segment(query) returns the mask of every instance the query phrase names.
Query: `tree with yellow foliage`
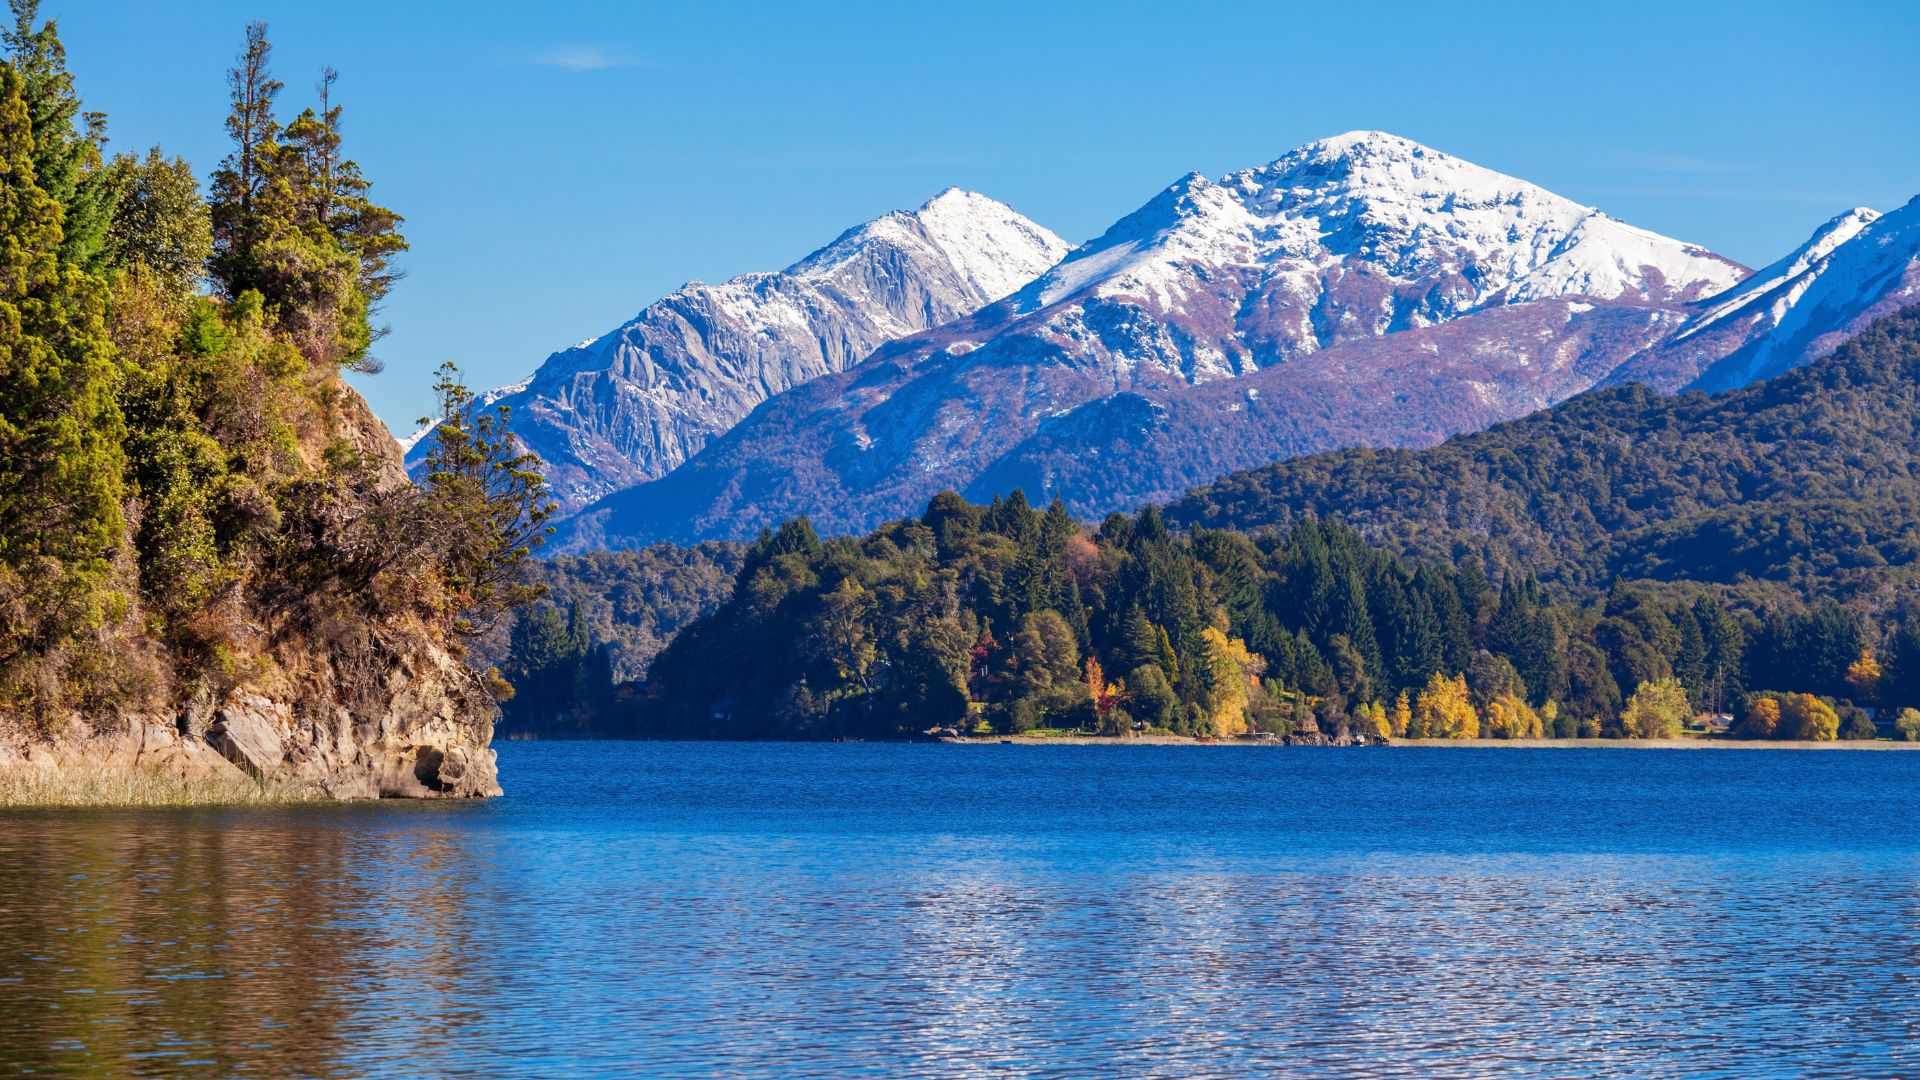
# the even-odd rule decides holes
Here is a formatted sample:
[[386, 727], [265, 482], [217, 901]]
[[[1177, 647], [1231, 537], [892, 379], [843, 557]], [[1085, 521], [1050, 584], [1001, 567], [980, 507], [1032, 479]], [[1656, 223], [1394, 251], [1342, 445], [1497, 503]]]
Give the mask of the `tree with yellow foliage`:
[[1846, 678], [1847, 685], [1854, 691], [1854, 701], [1861, 703], [1870, 703], [1875, 700], [1883, 672], [1880, 664], [1871, 649], [1863, 647], [1858, 657], [1849, 666]]
[[1504, 691], [1489, 702], [1485, 714], [1486, 733], [1488, 737], [1510, 739], [1541, 738], [1543, 734], [1543, 726], [1540, 716], [1524, 701], [1509, 691]]
[[1389, 738], [1392, 732], [1386, 709], [1379, 701], [1359, 705], [1356, 709], [1356, 720], [1361, 731], [1370, 738]]
[[1747, 707], [1737, 733], [1743, 738], [1770, 739], [1778, 736], [1781, 719], [1781, 709], [1779, 700], [1769, 695], [1753, 698]]
[[1837, 738], [1839, 726], [1838, 713], [1831, 707], [1809, 693], [1788, 694], [1782, 699], [1780, 707], [1781, 715], [1780, 732], [1787, 738], [1810, 741], [1833, 741]]
[[1406, 737], [1413, 719], [1412, 708], [1407, 691], [1403, 689], [1397, 695], [1388, 717], [1390, 736], [1397, 738]]
[[1669, 677], [1640, 683], [1621, 714], [1621, 724], [1627, 737], [1671, 739], [1680, 735], [1685, 719], [1692, 712], [1685, 689], [1678, 680]]
[[1202, 630], [1205, 664], [1202, 674], [1201, 705], [1210, 721], [1214, 735], [1229, 737], [1248, 732], [1248, 709], [1251, 691], [1266, 668], [1264, 659], [1251, 653], [1242, 639], [1228, 637], [1222, 629], [1210, 625]]
[[1480, 717], [1473, 707], [1464, 674], [1449, 678], [1437, 672], [1430, 677], [1427, 685], [1419, 694], [1414, 703], [1410, 730], [1417, 730], [1423, 738], [1476, 739], [1480, 732]]

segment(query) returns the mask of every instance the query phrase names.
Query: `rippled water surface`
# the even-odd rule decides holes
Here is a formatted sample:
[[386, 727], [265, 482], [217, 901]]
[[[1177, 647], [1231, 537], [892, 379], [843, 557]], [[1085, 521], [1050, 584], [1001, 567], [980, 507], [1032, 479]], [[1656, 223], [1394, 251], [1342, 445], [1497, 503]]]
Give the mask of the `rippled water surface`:
[[271, 810], [0, 814], [0, 1073], [109, 1076], [1090, 1075], [1920, 1075], [1920, 754], [1583, 750], [1332, 750], [520, 743], [500, 749], [507, 799], [472, 805], [391, 804]]

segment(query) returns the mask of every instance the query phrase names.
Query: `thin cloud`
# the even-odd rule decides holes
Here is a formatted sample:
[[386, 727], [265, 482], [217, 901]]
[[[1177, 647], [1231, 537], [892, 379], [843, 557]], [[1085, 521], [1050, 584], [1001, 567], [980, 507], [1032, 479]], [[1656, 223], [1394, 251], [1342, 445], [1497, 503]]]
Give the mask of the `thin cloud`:
[[540, 66], [550, 67], [568, 71], [585, 72], [635, 67], [642, 66], [639, 61], [609, 51], [597, 46], [559, 46], [535, 51], [527, 56], [527, 62]]

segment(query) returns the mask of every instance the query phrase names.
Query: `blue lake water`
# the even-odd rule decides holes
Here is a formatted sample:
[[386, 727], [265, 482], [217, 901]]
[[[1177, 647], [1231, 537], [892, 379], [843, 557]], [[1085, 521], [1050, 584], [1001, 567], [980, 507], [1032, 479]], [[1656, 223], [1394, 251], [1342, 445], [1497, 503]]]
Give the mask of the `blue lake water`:
[[0, 1074], [121, 1076], [1158, 1075], [1920, 1075], [1920, 754], [1849, 752], [513, 743], [499, 749], [507, 798], [480, 804], [388, 804], [263, 810], [0, 813]]

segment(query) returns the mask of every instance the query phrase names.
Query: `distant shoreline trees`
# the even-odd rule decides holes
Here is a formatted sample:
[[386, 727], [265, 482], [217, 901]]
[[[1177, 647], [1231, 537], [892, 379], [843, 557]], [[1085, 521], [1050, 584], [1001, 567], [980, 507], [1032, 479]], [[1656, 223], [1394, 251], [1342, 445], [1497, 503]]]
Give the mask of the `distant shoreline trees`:
[[1920, 634], [1894, 635], [1902, 660], [1879, 661], [1858, 614], [1828, 603], [1755, 620], [1702, 589], [1680, 596], [1618, 583], [1601, 603], [1583, 607], [1556, 601], [1532, 574], [1495, 565], [1497, 587], [1474, 559], [1455, 567], [1400, 558], [1370, 547], [1344, 524], [1314, 519], [1257, 538], [1213, 529], [1173, 535], [1152, 508], [1084, 530], [1055, 505], [1036, 510], [1018, 493], [980, 507], [943, 493], [921, 515], [858, 538], [819, 539], [803, 519], [766, 533], [748, 550], [729, 600], [683, 629], [621, 702], [623, 730], [660, 737], [907, 738], [938, 730], [1014, 733], [1046, 729], [1122, 735], [1138, 730], [1214, 738], [1309, 731], [1407, 738], [1672, 738], [1725, 725], [1713, 715], [1733, 709], [1735, 731], [1749, 737], [1822, 739], [1873, 737], [1877, 729], [1860, 703], [1920, 668]]

